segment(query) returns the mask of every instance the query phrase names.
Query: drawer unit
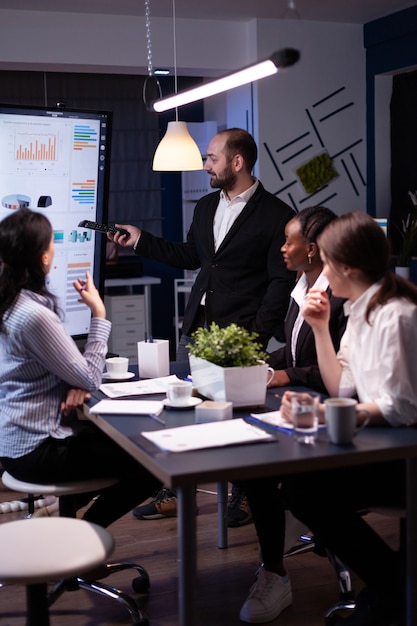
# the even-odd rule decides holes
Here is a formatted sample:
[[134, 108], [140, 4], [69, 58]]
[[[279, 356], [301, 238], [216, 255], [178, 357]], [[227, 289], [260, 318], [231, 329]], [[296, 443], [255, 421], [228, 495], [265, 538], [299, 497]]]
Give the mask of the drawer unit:
[[129, 357], [130, 363], [137, 363], [137, 342], [143, 340], [145, 333], [145, 299], [143, 295], [106, 295], [104, 299], [108, 318], [112, 323], [112, 328], [109, 340], [109, 351], [117, 353], [121, 356]]

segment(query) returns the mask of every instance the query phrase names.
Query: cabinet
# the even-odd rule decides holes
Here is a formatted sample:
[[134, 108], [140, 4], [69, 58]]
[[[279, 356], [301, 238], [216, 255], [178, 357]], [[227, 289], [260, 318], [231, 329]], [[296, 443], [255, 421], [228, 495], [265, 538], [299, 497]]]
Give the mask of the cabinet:
[[[112, 329], [109, 341], [109, 351], [129, 357], [131, 363], [137, 363], [137, 342], [144, 339], [145, 335], [152, 336], [151, 319], [151, 286], [160, 284], [162, 279], [152, 276], [128, 278], [111, 278], [105, 280], [105, 304], [108, 318], [112, 323]], [[112, 289], [122, 289], [127, 290], [127, 295], [111, 294]], [[143, 295], [133, 293], [133, 289], [137, 287], [143, 289]]]
[[146, 331], [145, 320], [145, 299], [144, 295], [138, 295], [106, 295], [104, 299], [107, 313], [107, 317], [112, 323], [112, 328], [109, 340], [108, 347], [109, 351], [129, 358], [130, 363], [137, 363], [137, 342], [143, 340]]

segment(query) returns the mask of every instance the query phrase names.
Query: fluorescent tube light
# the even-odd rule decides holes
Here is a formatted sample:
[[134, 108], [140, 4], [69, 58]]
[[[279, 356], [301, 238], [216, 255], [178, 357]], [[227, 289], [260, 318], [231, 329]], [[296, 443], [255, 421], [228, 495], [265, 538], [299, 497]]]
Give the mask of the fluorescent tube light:
[[285, 48], [272, 54], [269, 58], [235, 72], [231, 74], [205, 84], [155, 101], [152, 106], [156, 112], [162, 112], [212, 96], [237, 87], [274, 74], [280, 70], [295, 64], [299, 59], [300, 55], [297, 49]]

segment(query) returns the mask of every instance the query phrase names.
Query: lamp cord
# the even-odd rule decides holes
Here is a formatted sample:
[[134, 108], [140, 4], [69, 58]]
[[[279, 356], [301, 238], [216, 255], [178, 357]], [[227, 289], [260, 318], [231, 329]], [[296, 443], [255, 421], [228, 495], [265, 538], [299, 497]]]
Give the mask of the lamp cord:
[[153, 71], [152, 64], [152, 54], [151, 35], [150, 12], [150, 0], [145, 0], [145, 19], [146, 17], [145, 26], [146, 35], [147, 57], [147, 63], [148, 75], [151, 76]]
[[[175, 0], [171, 3], [173, 4], [173, 40], [174, 62], [174, 91], [176, 95], [178, 91], [177, 72], [177, 59], [176, 36], [176, 15]], [[176, 122], [178, 122], [178, 109], [176, 106], [175, 110]]]
[[142, 95], [143, 102], [148, 110], [153, 111], [152, 104], [153, 101], [161, 97], [161, 88], [158, 79], [153, 75], [152, 56], [151, 31], [150, 8], [150, 0], [144, 0], [145, 10], [145, 18], [147, 57], [147, 63], [148, 75], [143, 82]]

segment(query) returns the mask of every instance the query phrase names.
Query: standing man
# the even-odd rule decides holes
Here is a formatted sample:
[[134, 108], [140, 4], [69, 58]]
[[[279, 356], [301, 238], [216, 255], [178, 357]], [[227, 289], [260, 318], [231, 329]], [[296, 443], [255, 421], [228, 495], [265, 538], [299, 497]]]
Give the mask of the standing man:
[[257, 146], [252, 136], [243, 129], [234, 128], [218, 132], [209, 144], [204, 168], [209, 174], [211, 187], [219, 191], [206, 195], [197, 202], [192, 223], [185, 242], [171, 242], [130, 225], [120, 225], [129, 232], [129, 236], [117, 234], [108, 237], [123, 246], [133, 246], [135, 253], [182, 269], [195, 270], [200, 268], [185, 310], [181, 338], [177, 353], [177, 360], [188, 360], [187, 343], [191, 342], [191, 334], [199, 327], [215, 322], [223, 327], [233, 322], [259, 335], [259, 341], [265, 346], [284, 321], [296, 274], [286, 269], [280, 250], [284, 242], [284, 230], [286, 223], [295, 215], [291, 208], [275, 196], [265, 190], [262, 184], [251, 173], [257, 159]]
[[[222, 327], [235, 323], [259, 335], [258, 340], [266, 348], [268, 341], [284, 323], [291, 293], [295, 280], [295, 273], [287, 270], [280, 251], [285, 239], [284, 230], [287, 223], [294, 215], [293, 209], [265, 190], [261, 182], [251, 174], [257, 159], [257, 146], [252, 136], [243, 129], [233, 128], [218, 132], [209, 143], [204, 169], [209, 173], [211, 188], [218, 190], [203, 197], [197, 203], [190, 228], [185, 242], [171, 242], [130, 225], [117, 225], [127, 230], [129, 235], [107, 235], [110, 239], [123, 246], [132, 246], [137, 254], [183, 269], [200, 270], [196, 278], [185, 310], [181, 337], [177, 352], [177, 361], [188, 361], [187, 344], [192, 341], [191, 335], [198, 328], [215, 322]], [[134, 508], [133, 515], [139, 519], [155, 519], [176, 515], [176, 493], [164, 487], [149, 504]]]

